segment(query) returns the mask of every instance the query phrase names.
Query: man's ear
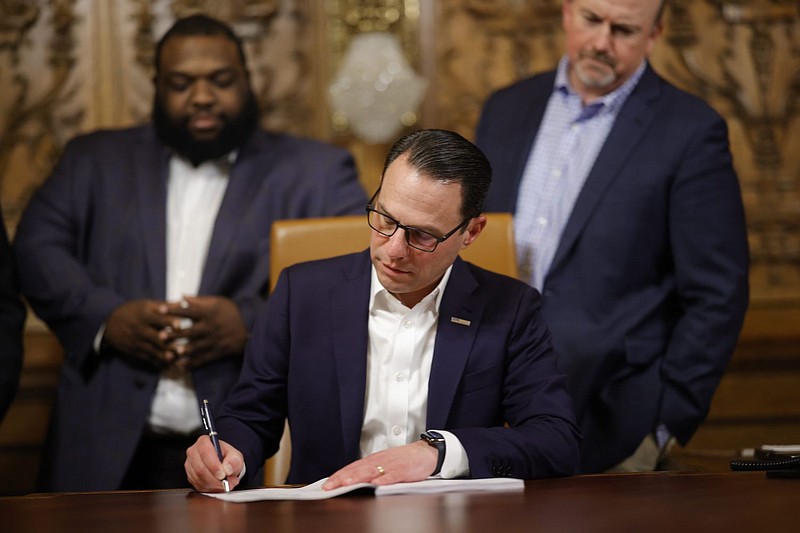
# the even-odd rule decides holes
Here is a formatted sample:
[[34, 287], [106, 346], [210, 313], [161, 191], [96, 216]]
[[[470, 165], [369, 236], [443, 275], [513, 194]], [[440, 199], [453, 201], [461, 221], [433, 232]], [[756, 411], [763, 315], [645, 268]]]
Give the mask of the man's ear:
[[483, 215], [471, 219], [467, 226], [467, 230], [463, 233], [461, 249], [463, 249], [471, 245], [483, 230], [486, 225], [487, 221], [486, 217]]
[[646, 48], [646, 56], [649, 57], [658, 39], [662, 35], [663, 29], [663, 24], [660, 20], [655, 23], [653, 27], [650, 35], [648, 38], [648, 42]]

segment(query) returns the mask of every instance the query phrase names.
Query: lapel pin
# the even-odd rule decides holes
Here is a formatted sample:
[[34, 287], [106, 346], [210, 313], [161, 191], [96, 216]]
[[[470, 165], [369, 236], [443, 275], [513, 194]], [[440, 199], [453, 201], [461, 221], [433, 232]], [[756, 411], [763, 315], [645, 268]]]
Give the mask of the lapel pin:
[[471, 322], [472, 321], [456, 317], [451, 317], [451, 322], [457, 324], [465, 326], [470, 326]]

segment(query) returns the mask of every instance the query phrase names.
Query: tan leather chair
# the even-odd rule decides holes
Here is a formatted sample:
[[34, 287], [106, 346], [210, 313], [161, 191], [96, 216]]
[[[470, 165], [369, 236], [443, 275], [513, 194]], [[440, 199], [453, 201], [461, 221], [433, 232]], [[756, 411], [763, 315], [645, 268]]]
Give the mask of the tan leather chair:
[[[270, 289], [274, 288], [280, 273], [285, 267], [301, 262], [361, 251], [368, 248], [371, 230], [364, 215], [274, 221], [271, 230], [270, 261]], [[481, 235], [467, 248], [461, 252], [462, 258], [483, 268], [517, 278], [517, 265], [514, 246], [512, 218], [509, 213], [488, 213], [486, 225]], [[276, 485], [284, 483], [289, 469], [291, 448], [287, 426], [280, 444], [279, 451], [265, 463], [264, 481], [265, 485]]]

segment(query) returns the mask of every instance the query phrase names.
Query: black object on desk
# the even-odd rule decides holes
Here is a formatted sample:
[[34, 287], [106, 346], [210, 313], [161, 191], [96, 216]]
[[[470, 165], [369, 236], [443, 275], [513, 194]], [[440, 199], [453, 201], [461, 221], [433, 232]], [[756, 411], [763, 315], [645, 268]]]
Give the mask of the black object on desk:
[[735, 459], [731, 461], [730, 466], [733, 471], [766, 471], [767, 477], [773, 478], [796, 478], [800, 477], [800, 456], [794, 446], [786, 447], [762, 446], [754, 451], [754, 459]]

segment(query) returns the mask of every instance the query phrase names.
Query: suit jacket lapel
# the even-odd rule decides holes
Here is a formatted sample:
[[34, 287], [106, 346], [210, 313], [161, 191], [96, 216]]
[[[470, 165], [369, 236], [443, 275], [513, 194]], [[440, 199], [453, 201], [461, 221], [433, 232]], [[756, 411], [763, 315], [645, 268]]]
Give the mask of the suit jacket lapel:
[[226, 260], [235, 256], [227, 252], [236, 240], [236, 236], [248, 210], [269, 173], [270, 161], [274, 155], [273, 150], [258, 146], [266, 142], [258, 129], [242, 148], [231, 170], [227, 188], [216, 218], [206, 261], [202, 275], [199, 294], [213, 293], [215, 288], [221, 285], [221, 281], [226, 274]]
[[[457, 258], [440, 305], [438, 324], [428, 391], [427, 426], [431, 428], [446, 428], [449, 413], [465, 368], [482, 315], [483, 309], [473, 294], [478, 284], [463, 261]], [[453, 318], [461, 319], [457, 322], [453, 322]]]
[[501, 195], [508, 202], [505, 207], [511, 212], [515, 212], [519, 186], [539, 128], [531, 128], [531, 124], [541, 124], [552, 92], [555, 79], [555, 72], [545, 75], [538, 86], [542, 89], [541, 94], [530, 94], [526, 100], [520, 102], [519, 113], [509, 118], [508, 130], [518, 132], [510, 137], [510, 141], [517, 145], [510, 147], [507, 153], [516, 154], [514, 161], [509, 161], [507, 170], [497, 169], [496, 175], [507, 172], [508, 176], [514, 176], [514, 182], [510, 183], [506, 180], [498, 180], [496, 186], [508, 183], [512, 188], [504, 193], [493, 195], [497, 198]]
[[583, 230], [594, 210], [612, 182], [621, 172], [637, 144], [637, 140], [643, 138], [642, 134], [656, 116], [649, 105], [650, 100], [658, 95], [658, 78], [648, 65], [638, 85], [623, 106], [594, 164], [579, 195], [561, 238], [549, 272], [551, 274], [556, 271], [559, 265], [565, 258]]
[[[365, 402], [367, 365], [368, 313], [371, 266], [368, 251], [355, 257], [354, 262], [344, 265], [342, 283], [330, 292], [329, 311], [332, 318], [332, 342], [337, 371], [345, 452], [348, 457], [358, 457]], [[457, 258], [441, 303], [428, 392], [427, 427], [444, 428], [478, 329], [483, 310], [473, 295], [478, 284], [462, 260]], [[452, 322], [453, 317], [471, 322], [469, 326]]]
[[328, 311], [332, 319], [332, 345], [337, 372], [341, 412], [341, 423], [346, 456], [354, 459], [360, 456], [360, 437], [364, 414], [367, 369], [368, 322], [371, 270], [369, 250], [357, 255], [343, 266], [342, 283], [331, 290]]
[[158, 141], [152, 128], [142, 129], [142, 134], [132, 150], [133, 158], [131, 166], [136, 186], [142, 232], [146, 256], [144, 260], [152, 286], [148, 292], [165, 298], [166, 292], [166, 224], [167, 184], [169, 172], [169, 150]]

